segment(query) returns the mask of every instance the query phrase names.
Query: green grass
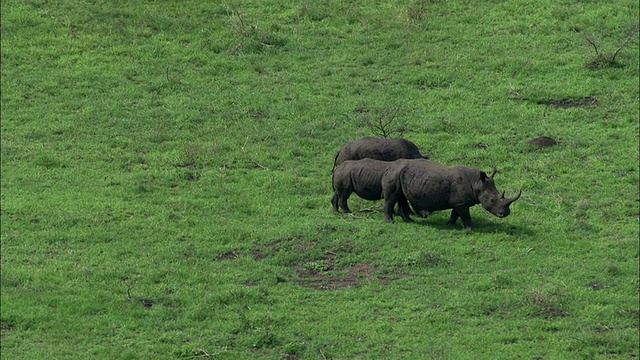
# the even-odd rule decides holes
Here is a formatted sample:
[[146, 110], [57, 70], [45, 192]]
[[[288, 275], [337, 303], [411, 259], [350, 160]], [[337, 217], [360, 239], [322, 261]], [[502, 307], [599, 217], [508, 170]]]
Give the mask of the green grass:
[[[637, 358], [639, 354], [639, 175], [639, 53], [636, 33], [609, 66], [589, 66], [597, 56], [587, 36], [609, 57], [637, 28], [639, 7], [636, 1], [385, 1], [237, 1], [209, 3], [199, 1], [97, 2], [8, 0], [2, 3], [2, 71], [1, 354], [3, 358], [219, 358], [328, 359], [379, 358], [490, 359]], [[524, 189], [510, 216], [501, 220], [474, 206], [475, 232], [445, 226], [449, 215], [443, 211], [410, 224], [383, 222], [382, 203], [350, 198], [351, 215], [331, 213], [331, 168], [335, 153], [346, 142], [372, 134], [365, 117], [388, 116], [407, 127], [405, 135], [439, 163], [472, 165], [487, 171], [498, 167], [497, 186], [509, 195]], [[526, 142], [543, 134], [559, 140], [558, 146], [537, 149]], [[562, 108], [553, 103], [594, 97], [593, 105]]]

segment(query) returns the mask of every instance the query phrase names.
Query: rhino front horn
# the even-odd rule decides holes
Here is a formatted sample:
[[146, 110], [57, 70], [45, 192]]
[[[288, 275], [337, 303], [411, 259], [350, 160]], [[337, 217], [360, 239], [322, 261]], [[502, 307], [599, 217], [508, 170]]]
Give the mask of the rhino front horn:
[[508, 198], [507, 203], [510, 204], [514, 202], [519, 199], [522, 193], [522, 190], [520, 190], [518, 195], [511, 199], [509, 199]]

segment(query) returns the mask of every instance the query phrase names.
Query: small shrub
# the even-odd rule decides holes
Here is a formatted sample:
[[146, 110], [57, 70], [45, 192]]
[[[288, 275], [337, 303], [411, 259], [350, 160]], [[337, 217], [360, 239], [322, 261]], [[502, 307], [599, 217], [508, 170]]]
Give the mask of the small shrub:
[[628, 46], [631, 39], [638, 36], [639, 25], [637, 23], [628, 33], [625, 39], [613, 53], [604, 53], [600, 51], [600, 47], [592, 37], [584, 36], [586, 40], [594, 49], [596, 56], [585, 64], [585, 67], [591, 70], [594, 70], [606, 68], [614, 68], [623, 66], [618, 60], [618, 55], [620, 54], [621, 50]]
[[407, 122], [399, 119], [405, 116], [404, 111], [398, 106], [393, 106], [376, 109], [372, 109], [363, 106], [356, 109], [359, 123], [363, 124], [370, 129], [374, 136], [385, 138], [389, 138], [395, 136], [403, 136], [406, 131], [408, 126]]

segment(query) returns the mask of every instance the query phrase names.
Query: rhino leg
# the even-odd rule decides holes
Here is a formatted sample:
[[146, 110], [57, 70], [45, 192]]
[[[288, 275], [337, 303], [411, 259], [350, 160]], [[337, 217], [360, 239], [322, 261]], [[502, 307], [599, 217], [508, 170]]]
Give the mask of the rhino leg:
[[412, 222], [414, 221], [410, 218], [411, 210], [408, 203], [407, 199], [403, 196], [398, 196], [397, 201], [396, 199], [398, 206], [398, 214], [402, 217], [405, 222]]
[[393, 193], [385, 194], [384, 201], [383, 211], [385, 215], [385, 220], [388, 222], [394, 222], [393, 216], [395, 212], [394, 207], [397, 203], [398, 207], [397, 215], [400, 215], [405, 222], [410, 222], [414, 221], [409, 216], [411, 212], [410, 208], [406, 199], [404, 196]]
[[343, 212], [347, 213], [351, 213], [351, 212], [347, 204], [347, 202], [348, 196], [344, 197], [339, 197], [338, 203], [341, 208], [342, 208]]
[[396, 194], [386, 194], [384, 198], [383, 213], [384, 211], [385, 217], [385, 221], [390, 222], [394, 222], [393, 216], [394, 212], [394, 208], [396, 201]]
[[448, 224], [450, 226], [455, 226], [456, 222], [459, 217], [459, 216], [455, 209], [452, 209], [450, 217], [450, 221], [449, 219]]
[[338, 207], [340, 207], [345, 213], [349, 213], [351, 212], [347, 204], [347, 200], [350, 195], [350, 193], [345, 195], [346, 194], [340, 194], [340, 192], [339, 191], [335, 191], [331, 201], [332, 202], [333, 210], [338, 213]]
[[[382, 181], [382, 197], [384, 201], [383, 211], [385, 215], [385, 221], [390, 222], [394, 222], [393, 216], [394, 214], [394, 207], [397, 202], [398, 204], [398, 214], [405, 218], [405, 211], [403, 203], [401, 202], [398, 203], [398, 198], [401, 193], [400, 187], [396, 181], [395, 177], [384, 174]], [[404, 204], [406, 204], [406, 209], [408, 206], [406, 198], [402, 194], [402, 199], [404, 199]]]
[[338, 194], [334, 192], [333, 196], [331, 200], [332, 206], [333, 206], [333, 210], [334, 212], [338, 212]]
[[448, 225], [454, 226], [458, 218], [461, 218], [462, 222], [466, 230], [472, 230], [474, 226], [470, 216], [469, 207], [458, 207], [453, 209], [452, 208], [451, 216]]

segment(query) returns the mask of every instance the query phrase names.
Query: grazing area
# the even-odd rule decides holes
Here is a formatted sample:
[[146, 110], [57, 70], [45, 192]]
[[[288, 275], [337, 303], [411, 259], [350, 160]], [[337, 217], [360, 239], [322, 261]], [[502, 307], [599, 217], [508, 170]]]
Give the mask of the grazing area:
[[[637, 1], [508, 1], [426, 0], [287, 1], [279, 0], [78, 2], [69, 0], [5, 0], [1, 7], [1, 358], [6, 359], [166, 359], [626, 359], [639, 357], [639, 58]], [[368, 136], [402, 137], [414, 143], [423, 155], [444, 166], [463, 165], [496, 174], [499, 189], [511, 196], [523, 191], [504, 219], [476, 206], [470, 209], [475, 231], [464, 231], [461, 222], [449, 227], [450, 211], [438, 211], [412, 222], [384, 222], [383, 201], [349, 197], [350, 213], [332, 211], [332, 169], [337, 152], [348, 142]]]

